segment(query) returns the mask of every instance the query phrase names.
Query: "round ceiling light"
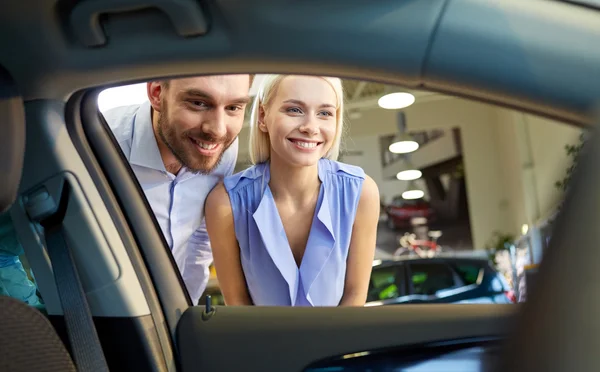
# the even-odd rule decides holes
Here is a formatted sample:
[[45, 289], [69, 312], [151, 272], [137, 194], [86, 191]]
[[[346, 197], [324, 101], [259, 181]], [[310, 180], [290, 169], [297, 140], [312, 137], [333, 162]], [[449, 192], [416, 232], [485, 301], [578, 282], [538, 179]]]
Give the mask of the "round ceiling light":
[[403, 181], [408, 181], [415, 180], [421, 178], [422, 174], [423, 173], [419, 170], [406, 170], [398, 173], [396, 176], [397, 179]]
[[398, 141], [393, 143], [388, 147], [389, 151], [393, 153], [400, 154], [408, 153], [416, 151], [419, 147], [419, 145], [416, 141], [412, 140], [401, 140], [403, 141]]
[[424, 196], [424, 192], [421, 190], [408, 190], [402, 193], [402, 198], [408, 200], [420, 199], [421, 198]]
[[407, 107], [411, 105], [415, 102], [415, 98], [412, 94], [403, 92], [398, 92], [394, 93], [391, 93], [383, 96], [378, 100], [378, 104], [381, 108], [386, 109], [401, 109]]

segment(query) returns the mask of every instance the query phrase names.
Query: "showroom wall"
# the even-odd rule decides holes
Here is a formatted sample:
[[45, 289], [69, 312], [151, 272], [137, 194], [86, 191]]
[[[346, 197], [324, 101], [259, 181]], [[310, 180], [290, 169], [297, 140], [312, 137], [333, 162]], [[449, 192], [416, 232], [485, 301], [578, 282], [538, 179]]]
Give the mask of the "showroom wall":
[[[497, 113], [495, 107], [449, 97], [443, 100], [413, 105], [406, 109], [407, 129], [414, 132], [423, 130], [460, 128], [467, 187], [470, 219], [474, 247], [482, 248], [495, 230], [506, 230], [510, 227], [508, 214], [507, 197], [504, 191], [502, 175], [499, 171], [501, 160], [498, 150], [497, 134], [495, 132], [497, 120]], [[395, 133], [395, 113], [374, 108], [374, 110], [364, 111], [362, 119], [351, 122], [352, 137], [364, 127], [375, 128], [387, 129], [387, 133]], [[380, 187], [381, 194], [394, 187], [384, 184], [383, 191]], [[388, 121], [389, 126], [380, 125], [384, 121]], [[371, 166], [376, 167], [380, 163], [375, 163]]]
[[[562, 180], [571, 161], [566, 155], [565, 145], [577, 143], [582, 130], [578, 128], [547, 119], [510, 110], [502, 110], [498, 109], [498, 121], [502, 125], [498, 125], [500, 149], [504, 158], [504, 173], [508, 185], [511, 189], [510, 195], [518, 196], [520, 190], [520, 199], [511, 206], [511, 214], [514, 221], [525, 219], [527, 224], [536, 224], [539, 219], [549, 215], [560, 202], [563, 194], [555, 185], [556, 181]], [[511, 170], [519, 166], [522, 172], [518, 173]]]
[[[462, 139], [462, 148], [466, 177], [470, 218], [474, 247], [482, 249], [495, 231], [499, 231], [519, 235], [524, 224], [532, 225], [555, 208], [562, 194], [553, 184], [562, 178], [570, 162], [563, 147], [567, 144], [576, 143], [581, 130], [577, 128], [534, 116], [485, 104], [447, 97], [436, 101], [413, 105], [405, 110], [408, 131], [416, 131], [459, 127]], [[387, 201], [404, 190], [407, 183], [387, 179], [379, 157], [379, 136], [396, 132], [396, 112], [374, 108], [362, 111], [362, 117], [349, 121], [347, 149], [354, 153], [361, 151], [361, 155], [346, 156], [343, 160], [361, 166], [379, 185], [380, 193]], [[441, 160], [450, 149], [446, 144], [436, 148]], [[425, 154], [427, 145], [421, 149]]]

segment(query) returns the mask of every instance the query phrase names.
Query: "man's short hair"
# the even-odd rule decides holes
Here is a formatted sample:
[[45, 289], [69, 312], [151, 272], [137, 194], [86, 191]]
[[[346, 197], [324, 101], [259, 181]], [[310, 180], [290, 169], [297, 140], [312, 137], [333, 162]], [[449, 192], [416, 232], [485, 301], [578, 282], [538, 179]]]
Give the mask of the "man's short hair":
[[[160, 83], [162, 84], [164, 88], [168, 88], [169, 84], [169, 83], [171, 79], [167, 79], [169, 80], [164, 80]], [[255, 74], [249, 74], [249, 78], [250, 82], [249, 86], [252, 87], [253, 82], [255, 77]]]

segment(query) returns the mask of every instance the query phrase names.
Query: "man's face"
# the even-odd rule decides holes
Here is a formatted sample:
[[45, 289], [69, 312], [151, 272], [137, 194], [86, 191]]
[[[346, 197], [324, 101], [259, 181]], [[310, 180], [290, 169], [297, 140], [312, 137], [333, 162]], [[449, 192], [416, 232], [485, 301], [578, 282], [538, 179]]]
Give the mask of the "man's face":
[[223, 75], [170, 80], [167, 84], [157, 82], [149, 83], [148, 90], [157, 120], [155, 124], [155, 132], [158, 138], [170, 151], [177, 161], [191, 171], [205, 174], [211, 172], [218, 166], [225, 151], [233, 142], [241, 130], [243, 124], [245, 109], [250, 100], [249, 95], [250, 82], [249, 75]]

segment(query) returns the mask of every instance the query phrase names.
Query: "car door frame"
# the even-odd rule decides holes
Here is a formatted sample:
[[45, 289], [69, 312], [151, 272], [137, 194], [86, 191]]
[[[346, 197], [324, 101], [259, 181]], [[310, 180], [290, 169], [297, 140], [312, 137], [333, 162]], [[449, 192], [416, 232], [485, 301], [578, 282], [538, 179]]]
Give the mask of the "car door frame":
[[[148, 205], [142, 212], [139, 206], [129, 204], [128, 197], [143, 203], [139, 188], [132, 187], [131, 172], [124, 171], [129, 167], [115, 156], [116, 149], [110, 149], [106, 138], [96, 140], [89, 137], [92, 150], [83, 148], [80, 152], [90, 151], [90, 159], [97, 159], [101, 167], [98, 173], [109, 172], [106, 165], [115, 165], [119, 169], [105, 179], [107, 190], [112, 190], [117, 198], [104, 202], [114, 205], [115, 211], [123, 211], [122, 222], [131, 228], [134, 240], [145, 254], [145, 262], [152, 277], [173, 341], [177, 347], [183, 370], [202, 368], [239, 367], [244, 363], [246, 370], [260, 370], [273, 365], [284, 368], [299, 368], [318, 358], [355, 351], [366, 352], [383, 347], [421, 343], [433, 338], [442, 339], [472, 337], [507, 332], [502, 321], [508, 318], [511, 311], [501, 307], [488, 307], [484, 305], [451, 306], [397, 307], [392, 311], [385, 307], [369, 309], [304, 309], [286, 308], [278, 309], [225, 307], [207, 311], [198, 307], [190, 307], [181, 291], [181, 281], [172, 265], [164, 268], [164, 273], [154, 266], [165, 263], [148, 257], [165, 251], [165, 245], [158, 231], [151, 231], [150, 236], [160, 236], [154, 243], [143, 239], [144, 229], [156, 230], [156, 226], [148, 216]], [[519, 107], [520, 93], [525, 96], [529, 94], [538, 99], [538, 112], [543, 112], [542, 107], [551, 108], [550, 99], [532, 93], [538, 86], [510, 86], [511, 80], [496, 88], [495, 94], [485, 96], [482, 91], [490, 85], [489, 75], [479, 76], [454, 89], [450, 85], [458, 82], [462, 69], [470, 69], [472, 61], [462, 64], [451, 64], [462, 55], [450, 46], [462, 41], [461, 34], [452, 32], [462, 12], [472, 6], [475, 14], [491, 14], [485, 4], [476, 5], [472, 0], [460, 3], [452, 2], [450, 16], [436, 29], [445, 31], [443, 37], [435, 40], [425, 59], [415, 64], [425, 68], [430, 84], [438, 90], [477, 96], [481, 99], [495, 100]], [[177, 292], [178, 305], [171, 304], [166, 300], [169, 286]], [[305, 343], [292, 340], [287, 336], [277, 341], [267, 338], [274, 335], [292, 335], [300, 337]], [[90, 112], [85, 124], [98, 126], [97, 112]], [[578, 107], [584, 93], [570, 100], [565, 107]], [[281, 360], [262, 360], [255, 355], [265, 355], [265, 349]], [[357, 76], [355, 67], [349, 61], [347, 73], [351, 76]], [[253, 338], [248, 338], [249, 334], [268, 336], [259, 343]], [[324, 319], [328, 321], [322, 330], [314, 327], [316, 323]], [[127, 186], [118, 185], [116, 175], [122, 175]], [[571, 115], [574, 122], [584, 121], [584, 115]], [[139, 212], [143, 222], [136, 221], [133, 215]], [[439, 324], [439, 312], [444, 313], [445, 321]], [[500, 99], [501, 95], [513, 97], [513, 101]], [[379, 80], [393, 81], [390, 75], [386, 80], [381, 73]], [[302, 346], [300, 355], [290, 354]], [[485, 17], [472, 17], [482, 23]], [[549, 112], [561, 116], [560, 110]], [[564, 97], [555, 92], [553, 98]], [[105, 133], [99, 132], [99, 137], [107, 137]], [[478, 86], [482, 95], [476, 94]]]
[[[281, 307], [214, 307], [208, 310], [202, 306], [192, 306], [177, 268], [169, 256], [169, 250], [136, 178], [108, 126], [97, 109], [96, 100], [99, 90], [79, 95], [81, 109], [72, 111], [77, 117], [70, 121], [70, 134], [77, 137], [77, 147], [90, 173], [95, 175], [98, 188], [116, 213], [112, 217], [131, 232], [131, 249], [137, 250], [157, 294], [157, 305], [150, 310], [162, 315], [165, 320], [163, 329], [170, 338], [173, 349], [164, 349], [162, 353], [171, 357], [182, 371], [202, 369], [261, 371], [266, 369], [293, 370], [301, 369], [317, 361], [349, 353], [379, 351], [394, 347], [404, 347], [442, 340], [466, 345], [474, 338], [504, 335], [507, 323], [514, 314], [514, 309], [482, 305], [470, 305], [463, 309], [448, 305], [434, 305], [402, 307], [309, 308]], [[443, 326], [439, 327], [437, 319], [440, 313], [446, 314]], [[251, 342], [251, 335], [260, 335], [261, 343]], [[477, 319], [477, 327], [466, 326], [472, 319]], [[302, 347], [303, 353], [290, 353]], [[311, 347], [304, 345], [311, 339]], [[412, 329], [410, 333], [402, 333], [407, 329]], [[252, 357], [263, 354], [263, 358]]]

